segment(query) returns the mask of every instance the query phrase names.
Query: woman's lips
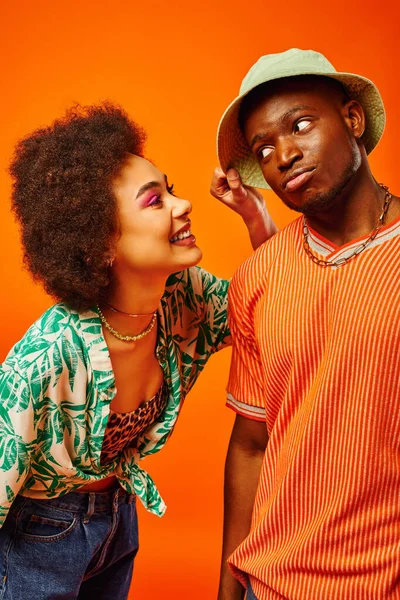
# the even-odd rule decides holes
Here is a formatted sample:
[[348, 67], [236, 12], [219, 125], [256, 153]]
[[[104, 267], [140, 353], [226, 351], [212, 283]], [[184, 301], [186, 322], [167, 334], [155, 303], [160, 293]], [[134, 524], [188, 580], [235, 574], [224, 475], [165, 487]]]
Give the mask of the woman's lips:
[[305, 184], [309, 182], [312, 177], [313, 177], [315, 169], [313, 169], [302, 173], [292, 179], [288, 181], [284, 189], [289, 192], [297, 191], [300, 188]]
[[180, 240], [177, 240], [173, 242], [170, 242], [174, 245], [183, 246], [190, 246], [195, 245], [196, 241], [196, 239], [194, 235], [192, 233], [191, 235], [187, 237]]

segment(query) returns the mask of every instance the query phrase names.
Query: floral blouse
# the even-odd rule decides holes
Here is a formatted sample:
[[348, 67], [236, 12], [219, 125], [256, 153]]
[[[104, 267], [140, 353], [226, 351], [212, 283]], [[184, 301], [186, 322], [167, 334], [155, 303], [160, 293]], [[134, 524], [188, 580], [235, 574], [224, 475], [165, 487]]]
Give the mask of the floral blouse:
[[107, 465], [101, 465], [100, 459], [103, 440], [110, 410], [110, 404], [116, 393], [115, 381], [109, 354], [96, 308], [80, 314], [63, 304], [53, 305], [33, 324], [22, 339], [13, 348], [0, 368], [0, 527], [17, 493], [33, 498], [44, 499], [59, 496], [115, 473], [121, 486], [129, 493], [136, 493], [148, 510], [160, 516], [165, 512], [166, 507], [152, 479], [139, 465], [140, 460], [159, 451], [171, 435], [186, 396], [211, 355], [229, 343], [227, 323], [227, 301], [228, 281], [217, 278], [199, 267], [194, 267], [170, 276], [159, 309], [159, 332], [156, 353], [163, 371], [168, 390], [168, 400], [162, 415], [142, 433], [135, 448], [129, 447]]

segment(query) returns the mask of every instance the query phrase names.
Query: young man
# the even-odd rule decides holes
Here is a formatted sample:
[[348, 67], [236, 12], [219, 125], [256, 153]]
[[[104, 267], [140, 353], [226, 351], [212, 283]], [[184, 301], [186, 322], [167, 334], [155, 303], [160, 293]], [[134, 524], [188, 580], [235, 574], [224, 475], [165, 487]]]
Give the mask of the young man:
[[[230, 323], [234, 344], [227, 404], [237, 412], [226, 462], [224, 542], [219, 600], [236, 600], [244, 597], [261, 600], [371, 600], [400, 598], [400, 301], [400, 200], [375, 181], [366, 158], [381, 138], [385, 121], [383, 104], [375, 84], [360, 76], [338, 72], [320, 53], [293, 49], [280, 54], [261, 57], [245, 78], [239, 95], [226, 111], [219, 126], [218, 147], [222, 171], [246, 185], [271, 188], [284, 203], [303, 215], [262, 246], [237, 272], [230, 287]], [[216, 196], [224, 195], [221, 179], [213, 191]]]

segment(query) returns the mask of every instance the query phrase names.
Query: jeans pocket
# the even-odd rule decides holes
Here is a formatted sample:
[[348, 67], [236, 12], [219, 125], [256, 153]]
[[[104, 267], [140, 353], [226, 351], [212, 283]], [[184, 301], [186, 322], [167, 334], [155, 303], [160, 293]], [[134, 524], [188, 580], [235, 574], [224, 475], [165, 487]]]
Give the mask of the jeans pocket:
[[20, 512], [17, 521], [17, 532], [18, 536], [30, 541], [43, 542], [54, 542], [62, 539], [69, 535], [75, 528], [78, 522], [76, 516], [66, 511], [60, 511], [53, 509], [46, 510], [46, 505], [37, 506], [32, 502]]

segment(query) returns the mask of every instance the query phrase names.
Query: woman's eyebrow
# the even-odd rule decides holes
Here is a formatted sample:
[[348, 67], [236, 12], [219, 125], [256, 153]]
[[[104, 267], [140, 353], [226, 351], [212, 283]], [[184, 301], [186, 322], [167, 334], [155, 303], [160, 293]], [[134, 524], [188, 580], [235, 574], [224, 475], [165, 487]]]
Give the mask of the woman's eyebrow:
[[161, 186], [160, 182], [156, 181], [152, 181], [148, 182], [139, 188], [136, 198], [137, 199], [141, 196], [147, 191], [155, 187], [161, 187]]

